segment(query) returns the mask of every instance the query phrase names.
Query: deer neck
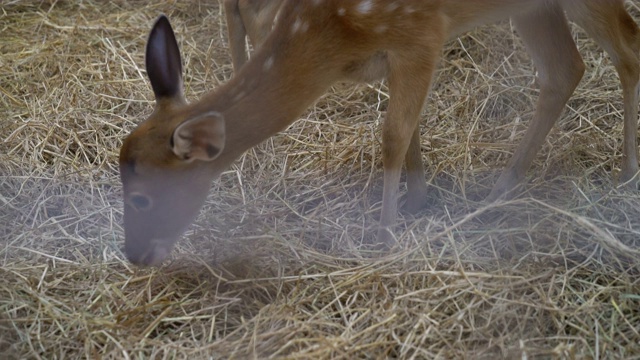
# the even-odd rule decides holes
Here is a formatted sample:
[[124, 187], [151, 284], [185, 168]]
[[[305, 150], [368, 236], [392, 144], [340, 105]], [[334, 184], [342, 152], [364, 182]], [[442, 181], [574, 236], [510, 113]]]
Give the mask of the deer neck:
[[[283, 130], [298, 118], [316, 99], [322, 95], [339, 76], [335, 71], [320, 71], [302, 57], [297, 57], [297, 61], [293, 62], [286, 52], [265, 50], [258, 51], [239, 73], [226, 84], [191, 105], [190, 114], [195, 115], [213, 111], [221, 113], [225, 121], [225, 146], [219, 157], [213, 161], [212, 167], [216, 176], [247, 150]], [[270, 48], [266, 45], [263, 49]]]

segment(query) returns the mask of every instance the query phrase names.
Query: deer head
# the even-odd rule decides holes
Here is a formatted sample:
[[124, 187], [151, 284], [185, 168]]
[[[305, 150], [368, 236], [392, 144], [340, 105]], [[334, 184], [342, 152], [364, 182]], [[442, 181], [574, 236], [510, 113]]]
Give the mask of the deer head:
[[225, 125], [221, 114], [217, 112], [193, 113], [186, 104], [183, 94], [181, 56], [170, 22], [162, 15], [156, 22], [150, 34], [146, 50], [146, 67], [156, 100], [155, 109], [149, 118], [138, 126], [125, 140], [120, 152], [120, 174], [123, 185], [124, 203], [125, 252], [130, 261], [137, 264], [151, 265], [162, 261], [169, 253], [174, 244], [187, 226], [194, 220], [206, 197], [213, 175], [211, 169], [202, 165], [219, 157], [225, 143]]

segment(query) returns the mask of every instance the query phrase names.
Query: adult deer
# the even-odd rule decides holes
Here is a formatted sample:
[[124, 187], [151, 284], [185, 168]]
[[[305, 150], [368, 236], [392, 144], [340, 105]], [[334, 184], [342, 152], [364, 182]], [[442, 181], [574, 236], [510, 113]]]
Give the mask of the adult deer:
[[234, 71], [237, 73], [241, 67], [247, 60], [247, 54], [245, 48], [245, 38], [248, 36], [253, 46], [256, 48], [260, 47], [271, 30], [277, 13], [283, 0], [224, 0], [225, 12], [229, 37], [229, 41]]
[[539, 75], [540, 95], [530, 126], [487, 199], [492, 200], [509, 195], [522, 179], [552, 126], [583, 75], [584, 65], [573, 41], [565, 14], [583, 28], [608, 52], [620, 76], [624, 98], [624, 136], [621, 181], [633, 180], [638, 170], [636, 138], [638, 105], [640, 36], [638, 27], [626, 11], [622, 0], [299, 0], [282, 4], [275, 27], [262, 46], [232, 80], [192, 104], [187, 104], [183, 95], [181, 60], [177, 43], [168, 20], [162, 15], [156, 22], [149, 36], [146, 55], [147, 72], [156, 98], [156, 110], [125, 139], [119, 156], [124, 195], [125, 252], [131, 262], [139, 264], [157, 264], [167, 256], [178, 238], [199, 212], [213, 180], [245, 151], [287, 127], [335, 82], [341, 80], [369, 81], [380, 78], [387, 78], [391, 98], [382, 131], [384, 183], [378, 242], [387, 243], [393, 238], [391, 230], [396, 218], [398, 189], [402, 165], [407, 164], [408, 209], [419, 209], [423, 204], [427, 190], [420, 153], [418, 122], [444, 42], [478, 25], [510, 17], [533, 59]]

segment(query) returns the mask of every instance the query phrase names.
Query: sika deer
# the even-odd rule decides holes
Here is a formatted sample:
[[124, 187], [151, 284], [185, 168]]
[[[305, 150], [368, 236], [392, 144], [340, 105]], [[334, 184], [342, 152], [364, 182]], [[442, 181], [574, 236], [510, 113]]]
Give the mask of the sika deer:
[[204, 202], [212, 181], [244, 152], [287, 127], [335, 82], [346, 79], [368, 81], [377, 78], [387, 78], [391, 98], [382, 131], [384, 183], [378, 242], [389, 244], [396, 216], [398, 188], [403, 161], [408, 169], [408, 208], [417, 209], [422, 206], [427, 190], [420, 154], [419, 119], [444, 42], [476, 26], [509, 17], [523, 40], [539, 73], [540, 95], [530, 126], [509, 163], [490, 193], [489, 201], [509, 195], [521, 181], [544, 140], [583, 75], [584, 65], [573, 41], [565, 13], [597, 41], [609, 54], [620, 76], [624, 98], [624, 137], [621, 181], [633, 180], [638, 170], [637, 153], [637, 130], [640, 32], [637, 26], [624, 8], [623, 0], [328, 0], [286, 1], [281, 8], [275, 27], [262, 46], [232, 80], [190, 105], [183, 98], [181, 58], [169, 21], [163, 15], [157, 20], [149, 36], [146, 57], [147, 72], [156, 98], [155, 112], [125, 139], [119, 156], [124, 196], [125, 251], [131, 262], [139, 264], [157, 264], [165, 258], [186, 227], [193, 221]]
[[254, 48], [260, 47], [271, 30], [277, 13], [283, 0], [224, 0], [225, 11], [234, 73], [237, 73], [241, 67], [247, 60], [247, 54], [245, 50], [245, 37], [248, 36]]

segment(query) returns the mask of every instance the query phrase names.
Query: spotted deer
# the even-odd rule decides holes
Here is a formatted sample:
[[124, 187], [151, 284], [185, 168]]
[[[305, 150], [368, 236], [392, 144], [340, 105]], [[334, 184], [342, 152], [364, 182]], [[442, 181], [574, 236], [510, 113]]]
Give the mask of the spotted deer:
[[231, 80], [189, 105], [183, 95], [181, 59], [178, 46], [168, 19], [162, 15], [151, 29], [146, 50], [146, 69], [156, 100], [154, 112], [125, 139], [120, 154], [120, 168], [124, 197], [125, 252], [130, 262], [147, 265], [158, 264], [168, 255], [177, 240], [201, 209], [213, 180], [247, 150], [286, 128], [335, 82], [343, 80], [360, 81], [387, 80], [390, 97], [382, 132], [383, 195], [378, 234], [372, 243], [393, 244], [393, 227], [397, 214], [397, 199], [403, 162], [407, 173], [407, 208], [413, 211], [424, 206], [428, 189], [420, 156], [419, 119], [443, 46], [447, 41], [479, 25], [510, 17], [538, 71], [539, 97], [529, 128], [488, 196], [488, 202], [510, 196], [522, 180], [546, 137], [582, 77], [585, 67], [573, 40], [567, 18], [579, 25], [608, 52], [621, 80], [624, 106], [624, 136], [620, 182], [631, 182], [638, 172], [637, 149], [637, 129], [640, 37], [638, 27], [625, 9], [622, 0], [295, 0], [283, 3], [274, 28], [261, 47]]
[[271, 30], [278, 10], [283, 0], [224, 0], [225, 13], [226, 17], [233, 68], [236, 73], [247, 60], [247, 53], [245, 49], [245, 38], [248, 36], [253, 46], [256, 48], [260, 47]]

